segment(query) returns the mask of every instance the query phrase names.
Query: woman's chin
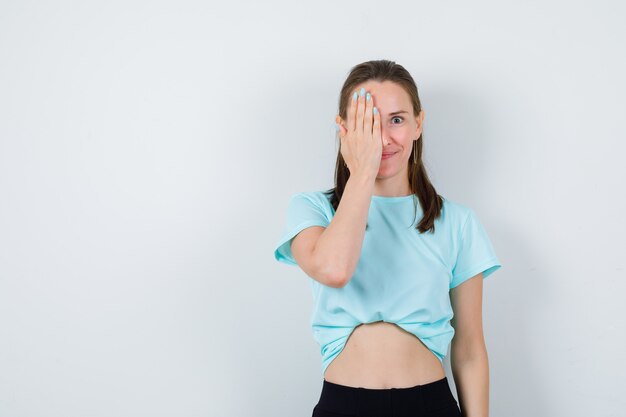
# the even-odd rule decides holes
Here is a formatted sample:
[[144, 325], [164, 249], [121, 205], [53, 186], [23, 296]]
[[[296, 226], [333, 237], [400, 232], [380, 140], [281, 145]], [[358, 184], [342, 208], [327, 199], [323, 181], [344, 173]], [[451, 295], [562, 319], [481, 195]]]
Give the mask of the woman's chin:
[[388, 164], [390, 165], [383, 164], [384, 161], [382, 161], [378, 172], [377, 177], [379, 179], [389, 178], [395, 176], [399, 174], [403, 171], [402, 167], [398, 167], [397, 165]]

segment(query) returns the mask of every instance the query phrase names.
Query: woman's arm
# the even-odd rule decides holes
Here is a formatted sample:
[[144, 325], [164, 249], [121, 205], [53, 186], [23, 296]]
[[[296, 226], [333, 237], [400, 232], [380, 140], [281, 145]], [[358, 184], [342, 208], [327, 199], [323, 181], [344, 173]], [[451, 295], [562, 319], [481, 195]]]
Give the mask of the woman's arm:
[[338, 207], [330, 223], [316, 239], [312, 250], [306, 252], [303, 248], [310, 246], [303, 242], [297, 242], [298, 236], [294, 239], [291, 250], [296, 261], [309, 255], [308, 259], [301, 263], [310, 265], [311, 275], [324, 278], [327, 282], [332, 282], [333, 287], [342, 287], [349, 282], [358, 263], [365, 234], [365, 227], [374, 189], [374, 183], [376, 176], [372, 174], [357, 172], [349, 177]]
[[451, 344], [451, 367], [457, 391], [460, 406], [463, 417], [489, 417], [489, 372], [488, 357], [483, 333], [482, 318], [482, 306], [483, 274], [479, 273], [451, 290], [450, 295], [454, 316], [451, 323], [455, 330], [455, 335]]

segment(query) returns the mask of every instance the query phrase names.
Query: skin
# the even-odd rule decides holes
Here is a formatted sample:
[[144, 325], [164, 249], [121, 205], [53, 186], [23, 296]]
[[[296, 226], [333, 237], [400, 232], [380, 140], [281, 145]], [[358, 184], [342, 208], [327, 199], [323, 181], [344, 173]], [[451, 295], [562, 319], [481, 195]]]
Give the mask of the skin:
[[[348, 339], [344, 348], [327, 368], [324, 377], [328, 381], [343, 385], [375, 389], [400, 388], [426, 384], [445, 378], [445, 373], [442, 363], [416, 336], [391, 323], [379, 322], [358, 325]], [[452, 325], [455, 329], [455, 336], [451, 345], [451, 363], [463, 416], [488, 416], [488, 364], [482, 324], [482, 272], [449, 291], [451, 304], [454, 314]], [[383, 153], [398, 150], [398, 154], [387, 160], [382, 160], [375, 180], [374, 195], [391, 196], [409, 195], [411, 191], [408, 182], [407, 171], [413, 140], [418, 140], [423, 128], [424, 111], [417, 117], [413, 116], [412, 107], [408, 95], [400, 86], [388, 81], [382, 83], [370, 81], [356, 87], [356, 91], [363, 87], [370, 93], [381, 115], [381, 136], [383, 144]], [[345, 134], [345, 123], [338, 114], [335, 119]], [[388, 113], [402, 110], [409, 112], [393, 116]]]

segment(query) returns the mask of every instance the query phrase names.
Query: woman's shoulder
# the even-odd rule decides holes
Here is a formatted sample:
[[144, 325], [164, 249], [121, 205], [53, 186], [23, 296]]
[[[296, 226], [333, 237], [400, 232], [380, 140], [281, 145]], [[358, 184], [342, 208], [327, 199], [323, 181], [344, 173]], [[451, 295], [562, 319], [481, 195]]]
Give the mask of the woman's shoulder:
[[315, 190], [311, 191], [299, 191], [294, 193], [291, 198], [297, 198], [310, 200], [311, 202], [322, 203], [326, 204], [330, 202], [330, 199], [332, 195], [332, 191], [324, 191]]
[[332, 190], [328, 191], [328, 190], [323, 191], [317, 190], [308, 190], [306, 191], [299, 191], [292, 194], [291, 199], [292, 202], [297, 201], [301, 204], [310, 206], [314, 206], [331, 215], [334, 211], [331, 201]]
[[451, 200], [443, 196], [443, 207], [441, 216], [441, 220], [448, 224], [456, 226], [462, 225], [468, 217], [473, 212], [470, 207], [457, 201]]

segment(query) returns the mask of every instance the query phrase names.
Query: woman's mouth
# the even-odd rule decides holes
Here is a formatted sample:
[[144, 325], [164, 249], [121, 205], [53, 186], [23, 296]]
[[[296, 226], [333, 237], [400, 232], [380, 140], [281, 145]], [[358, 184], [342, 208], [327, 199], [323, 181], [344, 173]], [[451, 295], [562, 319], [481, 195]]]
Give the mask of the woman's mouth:
[[397, 152], [389, 154], [384, 154], [383, 152], [381, 159], [388, 159], [394, 156]]

